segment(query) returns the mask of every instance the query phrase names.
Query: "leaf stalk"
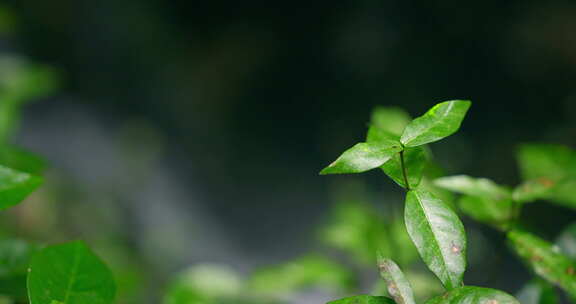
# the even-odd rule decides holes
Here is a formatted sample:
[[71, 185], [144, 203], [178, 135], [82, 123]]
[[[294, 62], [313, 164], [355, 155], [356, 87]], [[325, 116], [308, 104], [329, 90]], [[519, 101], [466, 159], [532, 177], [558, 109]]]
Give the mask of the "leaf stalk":
[[404, 150], [403, 150], [399, 152], [400, 156], [401, 165], [402, 169], [402, 173], [403, 175], [404, 181], [406, 188], [407, 191], [411, 190], [408, 181], [408, 177], [407, 170], [405, 165], [404, 156]]

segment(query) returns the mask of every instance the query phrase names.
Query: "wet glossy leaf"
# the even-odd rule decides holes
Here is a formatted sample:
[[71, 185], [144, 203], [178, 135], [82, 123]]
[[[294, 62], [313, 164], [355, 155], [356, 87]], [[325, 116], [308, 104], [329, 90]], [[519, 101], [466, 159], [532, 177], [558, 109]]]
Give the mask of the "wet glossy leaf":
[[447, 289], [455, 288], [462, 285], [462, 278], [466, 265], [466, 238], [464, 228], [457, 215], [447, 206], [440, 200], [428, 192], [419, 190], [412, 190], [407, 193], [405, 212], [405, 221], [408, 232], [420, 255], [431, 271], [433, 271]]
[[[410, 186], [409, 188], [414, 189], [419, 185], [423, 175], [424, 170], [427, 164], [427, 158], [425, 150], [421, 147], [415, 147], [411, 148], [406, 148], [403, 153], [405, 168], [406, 166], [406, 172]], [[381, 166], [382, 170], [399, 185], [407, 189], [402, 170], [400, 155], [397, 152], [392, 158]]]
[[327, 304], [395, 304], [395, 302], [391, 299], [386, 297], [378, 296], [361, 295], [357, 296], [354, 296], [333, 301], [328, 302]]
[[415, 119], [411, 122], [406, 127], [401, 137], [401, 143], [408, 147], [418, 146], [434, 142], [453, 134], [458, 130], [471, 104], [470, 101], [460, 100], [453, 100], [437, 104], [422, 116]]
[[398, 142], [390, 141], [385, 144], [381, 143], [376, 144], [372, 143], [361, 143], [357, 144], [343, 153], [338, 159], [320, 172], [321, 175], [330, 174], [358, 173], [379, 167], [386, 162], [396, 153], [402, 150]]
[[559, 304], [560, 300], [557, 293], [553, 286], [548, 283], [544, 281], [538, 280], [533, 280], [524, 286], [516, 296], [520, 303], [525, 304]]
[[378, 265], [380, 272], [381, 277], [383, 278], [387, 285], [387, 290], [389, 295], [394, 299], [397, 304], [415, 304], [414, 295], [412, 289], [410, 285], [404, 274], [400, 269], [396, 263], [390, 259], [379, 256], [378, 261]]
[[41, 185], [42, 181], [41, 177], [18, 171], [0, 165], [0, 210], [3, 210], [19, 203], [23, 200], [38, 187]]
[[441, 295], [427, 301], [426, 304], [520, 304], [520, 302], [510, 295], [502, 291], [487, 288], [468, 286], [457, 288], [452, 290], [443, 295]]
[[33, 257], [30, 268], [27, 285], [31, 304], [44, 304], [56, 301], [65, 304], [104, 304], [113, 303], [116, 288], [112, 274], [105, 264], [81, 241], [76, 241], [45, 248]]
[[576, 296], [576, 262], [559, 252], [552, 244], [529, 233], [517, 230], [514, 230], [508, 233], [508, 239], [513, 249], [534, 272], [551, 283], [559, 286], [572, 296]]

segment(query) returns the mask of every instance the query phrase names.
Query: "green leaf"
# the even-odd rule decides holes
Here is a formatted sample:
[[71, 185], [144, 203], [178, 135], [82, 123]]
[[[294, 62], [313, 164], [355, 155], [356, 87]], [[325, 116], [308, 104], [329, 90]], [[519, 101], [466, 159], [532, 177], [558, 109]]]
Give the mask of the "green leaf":
[[576, 209], [576, 197], [573, 193], [573, 190], [576, 186], [576, 153], [572, 150], [564, 146], [547, 144], [527, 144], [520, 147], [517, 154], [518, 163], [524, 180], [529, 181], [536, 181], [549, 189], [548, 191], [539, 193], [539, 198], [543, 198], [550, 202]]
[[187, 269], [176, 277], [170, 284], [163, 300], [163, 304], [178, 304], [201, 303], [227, 303], [234, 302], [230, 299], [237, 299], [242, 289], [242, 283], [241, 279], [237, 273], [227, 267], [215, 264], [200, 264]]
[[327, 304], [396, 304], [393, 300], [386, 297], [378, 296], [360, 295], [358, 296], [354, 296], [341, 299], [328, 302]]
[[433, 271], [447, 289], [452, 289], [462, 285], [462, 278], [466, 265], [466, 238], [464, 228], [457, 215], [447, 206], [440, 200], [428, 192], [420, 190], [412, 190], [407, 193], [405, 212], [405, 221], [408, 232], [420, 255], [431, 271]]
[[521, 173], [524, 180], [536, 180], [542, 178], [548, 179], [552, 182], [557, 182], [568, 175], [573, 173], [576, 166], [576, 162], [574, 162], [574, 152], [570, 149], [562, 145], [542, 144], [525, 144], [519, 147], [517, 154], [517, 158]]
[[508, 239], [513, 249], [534, 272], [549, 282], [560, 287], [573, 297], [576, 296], [576, 263], [561, 253], [551, 244], [529, 233], [517, 230], [513, 230], [508, 233]]
[[320, 172], [321, 175], [330, 174], [359, 173], [379, 167], [386, 162], [396, 153], [401, 151], [402, 149], [398, 142], [388, 141], [386, 144], [362, 143], [357, 144], [343, 153], [338, 159]]
[[[413, 189], [415, 188], [420, 184], [427, 161], [426, 151], [421, 147], [414, 147], [412, 148], [406, 148], [403, 152], [404, 162], [409, 185]], [[400, 154], [396, 153], [390, 161], [384, 163], [381, 167], [384, 172], [399, 185], [405, 188], [407, 188], [404, 178], [401, 162]]]
[[561, 250], [563, 254], [573, 259], [576, 259], [576, 223], [573, 223], [566, 228], [560, 235], [556, 241], [556, 243]]
[[520, 304], [520, 302], [510, 295], [502, 291], [488, 288], [470, 286], [466, 286], [451, 290], [445, 294], [436, 297], [427, 301], [426, 304]]
[[553, 286], [548, 283], [544, 281], [538, 280], [532, 280], [521, 289], [516, 296], [520, 303], [525, 304], [559, 304], [560, 300], [557, 293]]
[[387, 234], [387, 223], [381, 213], [376, 210], [373, 205], [360, 201], [351, 200], [336, 204], [334, 208], [331, 212], [330, 219], [326, 226], [321, 231], [321, 238], [322, 242], [329, 246], [343, 251], [354, 259], [358, 263], [365, 265], [372, 265], [375, 259], [376, 250], [385, 248], [387, 253], [392, 251], [389, 244], [391, 241]]
[[372, 113], [370, 128], [369, 128], [366, 142], [377, 142], [389, 140], [399, 140], [400, 137], [405, 127], [411, 120], [410, 116], [402, 109], [393, 107], [376, 107]]
[[505, 225], [512, 219], [514, 215], [513, 211], [514, 205], [512, 201], [508, 199], [501, 200], [499, 201], [482, 197], [465, 195], [461, 197], [458, 203], [459, 209], [465, 214], [479, 222], [495, 226], [498, 228], [505, 228]]
[[0, 101], [0, 135], [0, 145], [6, 144], [17, 127], [20, 119], [21, 105], [25, 102], [30, 101], [41, 96], [51, 93], [56, 88], [56, 76], [52, 68], [33, 64], [22, 57], [4, 54], [0, 56]]
[[18, 171], [0, 165], [0, 210], [6, 209], [21, 202], [23, 200], [38, 187], [41, 185], [42, 181], [41, 177]]
[[33, 257], [30, 268], [27, 285], [31, 304], [43, 304], [57, 301], [63, 304], [104, 304], [113, 303], [116, 289], [112, 273], [102, 261], [81, 241], [76, 241], [45, 248]]
[[539, 179], [527, 181], [516, 187], [513, 192], [513, 197], [514, 201], [522, 203], [526, 203], [535, 201], [539, 199], [545, 198], [549, 196], [551, 190], [553, 189], [554, 183], [547, 179], [543, 178], [539, 178]]
[[371, 143], [377, 143], [389, 141], [399, 141], [400, 137], [400, 136], [390, 133], [375, 126], [370, 126], [368, 130], [366, 138], [366, 142]]
[[484, 178], [475, 178], [464, 175], [451, 176], [438, 178], [434, 182], [435, 186], [454, 192], [464, 194], [459, 200], [458, 205], [461, 211], [472, 218], [480, 222], [502, 228], [513, 218], [513, 204], [511, 191], [507, 188], [499, 185], [488, 179]]
[[47, 95], [54, 91], [57, 86], [57, 75], [53, 68], [47, 66], [35, 64], [21, 57], [4, 55], [0, 57], [0, 89], [3, 98], [18, 103], [26, 102], [38, 97]]
[[510, 191], [488, 179], [484, 178], [475, 178], [464, 175], [458, 175], [452, 176], [438, 178], [434, 182], [436, 186], [458, 193], [490, 199], [495, 200], [500, 200], [509, 199], [511, 195]]
[[8, 295], [12, 297], [23, 301], [27, 299], [26, 282], [27, 271], [31, 257], [37, 250], [36, 246], [34, 246], [22, 240], [14, 239], [0, 239], [0, 294], [4, 295]]
[[418, 188], [430, 192], [452, 208], [455, 208], [455, 197], [454, 193], [445, 189], [439, 187], [434, 184], [433, 180], [446, 175], [443, 169], [434, 163], [430, 161], [428, 161], [424, 169], [423, 175], [424, 175]]
[[412, 289], [409, 283], [404, 274], [400, 269], [396, 263], [390, 259], [379, 256], [378, 261], [378, 265], [380, 272], [381, 277], [383, 278], [387, 285], [387, 290], [389, 295], [394, 299], [397, 304], [415, 304], [414, 295]]
[[404, 146], [411, 147], [418, 146], [434, 142], [453, 134], [458, 130], [471, 104], [471, 101], [459, 100], [453, 100], [437, 104], [422, 116], [415, 119], [411, 122], [406, 127], [401, 137], [401, 142]]
[[250, 290], [259, 295], [270, 296], [279, 296], [288, 295], [294, 293], [303, 288], [314, 287], [334, 291], [348, 290], [354, 283], [354, 278], [352, 273], [342, 265], [322, 256], [316, 255], [308, 255], [281, 265], [271, 266], [259, 270], [253, 274], [249, 283]]
[[371, 125], [376, 127], [379, 129], [395, 135], [400, 137], [406, 126], [410, 123], [411, 119], [410, 115], [407, 112], [400, 108], [394, 107], [383, 107], [379, 106], [374, 109], [372, 113], [371, 120]]
[[0, 149], [0, 164], [4, 165], [12, 169], [35, 175], [39, 175], [43, 172], [46, 167], [46, 161], [40, 157], [34, 154], [23, 149], [11, 146], [2, 146]]
[[571, 177], [566, 179], [565, 179], [558, 182], [548, 191], [545, 197], [548, 201], [556, 204], [574, 209], [576, 209], [576, 195], [574, 195], [574, 189], [576, 189], [576, 177]]

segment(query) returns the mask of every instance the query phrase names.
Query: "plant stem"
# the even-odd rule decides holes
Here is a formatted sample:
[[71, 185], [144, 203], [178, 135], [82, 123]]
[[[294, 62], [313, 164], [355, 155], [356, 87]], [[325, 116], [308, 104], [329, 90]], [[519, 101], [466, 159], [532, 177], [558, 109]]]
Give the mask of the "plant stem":
[[402, 170], [404, 181], [406, 188], [406, 190], [410, 191], [410, 186], [408, 182], [408, 178], [407, 171], [405, 164], [404, 157], [404, 151], [400, 151], [399, 154], [400, 154], [400, 158]]

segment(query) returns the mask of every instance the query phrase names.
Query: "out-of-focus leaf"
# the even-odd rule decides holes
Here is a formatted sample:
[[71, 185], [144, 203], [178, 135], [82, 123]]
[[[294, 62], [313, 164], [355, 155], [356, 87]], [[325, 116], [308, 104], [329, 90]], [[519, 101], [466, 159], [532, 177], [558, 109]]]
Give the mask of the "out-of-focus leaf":
[[524, 180], [537, 180], [541, 178], [547, 178], [552, 182], [556, 182], [564, 178], [574, 170], [576, 165], [574, 161], [574, 152], [567, 147], [561, 145], [543, 144], [525, 144], [519, 147], [517, 154], [517, 160]]
[[400, 108], [394, 107], [385, 107], [379, 106], [374, 109], [372, 113], [371, 120], [371, 125], [389, 133], [395, 135], [399, 137], [401, 136], [406, 126], [410, 123], [411, 119], [410, 115], [407, 112]]
[[415, 294], [417, 303], [423, 303], [427, 299], [444, 291], [444, 288], [440, 282], [435, 276], [431, 274], [417, 271], [407, 271], [406, 275], [410, 283]]
[[0, 210], [6, 209], [21, 202], [23, 200], [38, 187], [41, 185], [42, 181], [41, 177], [18, 171], [0, 165]]
[[410, 116], [402, 109], [391, 107], [377, 107], [372, 111], [371, 123], [367, 135], [366, 142], [380, 142], [390, 140], [398, 141], [405, 127], [411, 120]]
[[228, 302], [232, 303], [239, 295], [242, 289], [242, 285], [241, 280], [237, 273], [230, 269], [221, 265], [205, 264], [201, 264], [190, 268], [179, 275], [169, 286], [164, 298], [163, 304], [215, 303]]
[[511, 195], [510, 191], [504, 187], [500, 186], [489, 179], [483, 178], [475, 178], [464, 175], [452, 176], [442, 177], [435, 180], [435, 185], [442, 188], [455, 192], [468, 195], [486, 198], [499, 201], [500, 200], [510, 199]]
[[30, 267], [27, 282], [30, 304], [43, 304], [57, 302], [64, 304], [106, 304], [113, 303], [116, 289], [112, 273], [102, 261], [80, 240], [59, 245], [50, 246], [42, 250], [33, 257]]
[[330, 246], [344, 251], [359, 263], [367, 265], [371, 265], [376, 257], [375, 255], [377, 250], [384, 250], [387, 254], [391, 253], [390, 240], [386, 231], [387, 227], [383, 216], [376, 212], [375, 208], [369, 204], [359, 201], [352, 201], [337, 204], [332, 212], [330, 220], [327, 224], [321, 231], [321, 241]]
[[341, 265], [330, 260], [322, 256], [314, 255], [309, 255], [287, 263], [262, 269], [253, 274], [249, 283], [249, 289], [258, 295], [271, 296], [280, 296], [294, 293], [302, 288], [315, 287], [335, 291], [349, 290], [354, 283], [354, 278], [352, 273], [347, 269]]
[[376, 144], [370, 143], [360, 143], [347, 150], [334, 162], [320, 172], [321, 175], [330, 174], [361, 173], [378, 167], [386, 162], [396, 153], [402, 150], [402, 149], [399, 143], [392, 141]]
[[502, 227], [514, 217], [513, 210], [514, 206], [512, 200], [504, 200], [498, 201], [481, 197], [463, 195], [458, 202], [458, 206], [463, 213], [480, 222], [498, 227]]
[[371, 143], [376, 143], [390, 141], [399, 141], [399, 136], [376, 127], [377, 126], [370, 126], [368, 130], [366, 138], [366, 142]]
[[433, 181], [440, 177], [445, 176], [444, 170], [436, 164], [430, 161], [429, 160], [424, 170], [424, 176], [419, 186], [419, 189], [430, 192], [451, 207], [455, 207], [454, 203], [455, 197], [454, 193], [445, 189], [439, 187], [435, 185]]
[[563, 254], [573, 259], [576, 259], [576, 223], [574, 223], [565, 228], [564, 230], [557, 239], [556, 243], [561, 250]]
[[422, 116], [415, 119], [406, 126], [401, 137], [401, 143], [408, 147], [418, 146], [434, 142], [453, 134], [458, 130], [471, 104], [471, 101], [459, 100], [453, 100], [440, 103], [434, 106]]
[[44, 159], [32, 153], [19, 148], [14, 147], [10, 146], [5, 146], [0, 148], [0, 164], [19, 171], [25, 172], [31, 174], [38, 175], [42, 173], [46, 167], [46, 163]]
[[379, 296], [359, 295], [332, 301], [331, 301], [326, 304], [395, 304], [395, 303], [392, 299], [385, 297]]
[[27, 299], [26, 282], [27, 271], [31, 257], [37, 250], [36, 246], [34, 246], [22, 240], [14, 239], [0, 239], [0, 294], [7, 295], [16, 299], [23, 301]]
[[431, 193], [419, 190], [412, 190], [407, 193], [405, 212], [405, 221], [408, 232], [420, 255], [431, 271], [433, 271], [447, 289], [452, 289], [462, 285], [462, 278], [466, 265], [466, 237], [464, 228], [457, 215], [447, 206], [440, 200], [432, 195]]
[[[404, 161], [408, 182], [411, 186], [407, 187], [413, 189], [419, 185], [423, 175], [424, 169], [427, 163], [427, 159], [425, 151], [422, 147], [415, 147], [413, 148], [406, 148], [403, 152]], [[405, 188], [407, 188], [404, 178], [401, 162], [401, 158], [399, 153], [396, 153], [391, 160], [384, 163], [381, 167], [384, 172], [399, 185]]]
[[57, 87], [57, 78], [53, 70], [49, 67], [33, 64], [22, 57], [5, 54], [0, 54], [0, 101], [0, 136], [0, 145], [6, 145], [18, 124], [20, 117], [20, 111], [21, 105], [25, 102], [30, 101], [50, 93]]
[[516, 298], [523, 304], [557, 304], [561, 302], [553, 286], [548, 283], [544, 281], [538, 280], [533, 280], [526, 285], [517, 293]]
[[383, 278], [387, 285], [387, 290], [389, 295], [394, 299], [396, 303], [401, 304], [415, 304], [414, 295], [410, 284], [403, 273], [395, 262], [390, 259], [386, 258], [382, 256], [378, 256], [378, 265], [380, 272], [381, 277]]
[[535, 201], [547, 197], [555, 185], [553, 182], [545, 178], [539, 178], [539, 179], [527, 181], [516, 187], [513, 192], [513, 198], [516, 202], [525, 203]]
[[464, 175], [451, 176], [438, 178], [433, 183], [438, 187], [458, 193], [464, 194], [459, 200], [458, 205], [461, 211], [475, 220], [502, 228], [514, 217], [514, 206], [511, 191], [505, 187], [499, 185], [488, 179], [482, 178], [475, 178]]
[[576, 189], [576, 177], [570, 177], [560, 181], [549, 191], [545, 197], [549, 201], [556, 204], [574, 209], [576, 209], [576, 195], [574, 195], [574, 189]]
[[[419, 260], [419, 254], [408, 233], [407, 232], [406, 227], [401, 215], [394, 215], [390, 221], [389, 219], [385, 229], [389, 239], [390, 252], [386, 253], [390, 258], [394, 259], [397, 263], [403, 267], [408, 267], [413, 264], [416, 260]], [[380, 250], [383, 254], [385, 252]], [[378, 247], [379, 250], [382, 247]]]
[[426, 304], [485, 304], [521, 304], [514, 297], [502, 291], [488, 288], [469, 286], [465, 286], [454, 289], [442, 295], [436, 297], [427, 301]]
[[11, 55], [2, 55], [0, 58], [0, 93], [2, 97], [13, 102], [18, 103], [26, 102], [44, 95], [49, 94], [57, 87], [57, 76], [55, 72], [52, 68], [47, 66], [34, 64], [22, 57]]
[[551, 244], [529, 233], [518, 230], [513, 230], [508, 233], [508, 239], [513, 249], [535, 273], [549, 282], [560, 287], [573, 297], [576, 296], [576, 262], [561, 253]]
[[520, 147], [518, 151], [517, 157], [523, 178], [527, 181], [537, 181], [550, 189], [544, 193], [539, 193], [540, 197], [557, 204], [576, 209], [576, 197], [573, 193], [576, 186], [576, 153], [565, 146], [546, 144], [527, 144]]

